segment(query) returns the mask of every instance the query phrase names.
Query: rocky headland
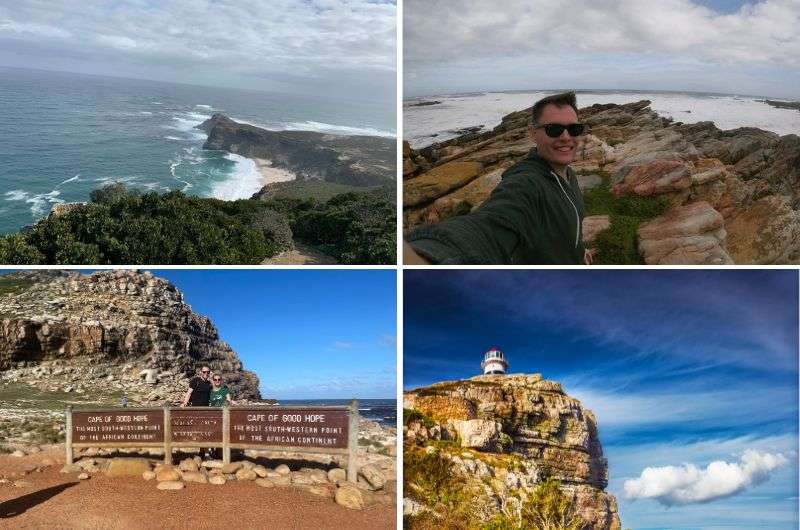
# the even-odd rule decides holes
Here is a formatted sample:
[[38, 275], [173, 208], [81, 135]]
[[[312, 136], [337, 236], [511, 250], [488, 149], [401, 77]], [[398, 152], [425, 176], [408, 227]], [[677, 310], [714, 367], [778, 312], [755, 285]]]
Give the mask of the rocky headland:
[[142, 489], [144, 497], [149, 491], [215, 488], [227, 484], [247, 485], [248, 491], [234, 490], [229, 495], [259, 497], [266, 488], [290, 487], [300, 493], [349, 509], [390, 513], [393, 520], [396, 485], [396, 430], [365, 419], [358, 421], [358, 482], [345, 481], [346, 462], [338, 455], [317, 455], [288, 451], [234, 451], [232, 464], [200, 456], [198, 448], [184, 448], [175, 454], [176, 466], [163, 466], [163, 449], [146, 448], [116, 449], [92, 447], [75, 450], [75, 465], [64, 466], [65, 406], [118, 408], [124, 399], [128, 406], [178, 406], [200, 364], [223, 376], [237, 405], [276, 403], [261, 398], [258, 376], [244, 368], [238, 356], [221, 338], [211, 319], [194, 312], [175, 285], [148, 272], [129, 270], [102, 271], [89, 274], [50, 270], [14, 272], [0, 275], [0, 482], [0, 502], [10, 498], [4, 492], [30, 493], [66, 481], [104, 481], [103, 491]]
[[[565, 393], [559, 383], [542, 379], [541, 374], [483, 375], [460, 381], [449, 381], [406, 392], [404, 396], [404, 513], [412, 529], [416, 519], [430, 513], [439, 519], [445, 515], [436, 512], [443, 506], [431, 506], [428, 471], [422, 464], [426, 455], [437, 455], [449, 463], [445, 465], [457, 480], [470, 524], [487, 524], [500, 515], [518, 521], [523, 505], [537, 486], [547, 479], [555, 479], [585, 528], [595, 530], [619, 530], [620, 524], [615, 498], [604, 490], [608, 481], [607, 462], [604, 458], [594, 415]], [[444, 466], [427, 464], [433, 474]], [[460, 511], [451, 504], [448, 511]]]
[[355, 186], [375, 186], [394, 185], [396, 170], [395, 139], [371, 136], [347, 136], [308, 131], [271, 131], [251, 125], [237, 122], [222, 114], [216, 113], [210, 118], [195, 127], [209, 133], [203, 149], [223, 150], [251, 158], [269, 161], [271, 167], [286, 170], [294, 174], [297, 180], [318, 180]]
[[[599, 263], [693, 264], [800, 264], [800, 137], [792, 134], [783, 136], [755, 128], [720, 130], [711, 121], [687, 124], [661, 117], [651, 109], [647, 100], [626, 104], [598, 104], [580, 109], [578, 120], [591, 126], [572, 166], [579, 174], [589, 215], [584, 222], [584, 242], [598, 250]], [[526, 156], [535, 144], [526, 131], [531, 108], [509, 114], [491, 131], [476, 131], [414, 151], [405, 142], [403, 157], [404, 230], [472, 211], [485, 201], [500, 180], [503, 171]], [[619, 251], [626, 245], [633, 248], [629, 253]]]

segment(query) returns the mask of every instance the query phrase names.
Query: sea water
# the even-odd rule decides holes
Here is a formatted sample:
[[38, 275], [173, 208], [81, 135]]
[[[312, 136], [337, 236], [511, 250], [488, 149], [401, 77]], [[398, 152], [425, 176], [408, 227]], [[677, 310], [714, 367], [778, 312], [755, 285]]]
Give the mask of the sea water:
[[[396, 399], [363, 399], [359, 401], [359, 414], [362, 418], [376, 422], [385, 427], [396, 427], [397, 413], [397, 403]], [[283, 406], [346, 406], [350, 404], [350, 400], [336, 399], [319, 399], [315, 400], [279, 400], [279, 404]]]
[[180, 190], [188, 194], [230, 200], [249, 197], [262, 187], [262, 179], [253, 160], [228, 152], [203, 150], [206, 133], [194, 127], [216, 112], [222, 112], [234, 119], [274, 130], [307, 130], [350, 135], [359, 134], [392, 137], [396, 134], [394, 105], [237, 89], [206, 87], [149, 81], [0, 67], [0, 234], [16, 231], [46, 215], [55, 203], [88, 200], [91, 191], [111, 182], [119, 182], [144, 191]]
[[[762, 102], [763, 97], [734, 95], [679, 92], [588, 91], [577, 93], [578, 106], [583, 107], [598, 103], [609, 103], [622, 104], [646, 99], [651, 101], [651, 109], [662, 116], [686, 123], [712, 121], [721, 129], [731, 129], [741, 127], [755, 127], [780, 134], [800, 134], [800, 111], [792, 109], [779, 109]], [[406, 100], [403, 107], [403, 136], [415, 149], [458, 136], [457, 129], [482, 125], [487, 131], [499, 124], [504, 115], [530, 107], [535, 101], [553, 93], [540, 91], [522, 92], [514, 91], [461, 94], [415, 98]], [[422, 101], [442, 101], [439, 105], [411, 106]]]

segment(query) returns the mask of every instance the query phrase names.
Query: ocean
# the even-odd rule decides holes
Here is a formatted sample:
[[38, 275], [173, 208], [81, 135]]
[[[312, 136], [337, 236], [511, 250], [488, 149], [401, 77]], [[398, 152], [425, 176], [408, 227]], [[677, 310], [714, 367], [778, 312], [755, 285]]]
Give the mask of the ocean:
[[[578, 108], [598, 103], [611, 103], [622, 104], [646, 99], [651, 101], [651, 108], [660, 115], [685, 123], [712, 121], [721, 129], [731, 129], [741, 127], [755, 127], [781, 134], [800, 134], [800, 112], [796, 110], [775, 108], [758, 100], [764, 97], [682, 92], [591, 91], [577, 93]], [[498, 125], [504, 115], [530, 107], [536, 101], [553, 92], [533, 91], [527, 92], [513, 91], [428, 96], [404, 100], [403, 109], [403, 135], [413, 148], [419, 148], [457, 136], [456, 129], [482, 125], [488, 130]], [[409, 105], [422, 101], [442, 101], [439, 105], [413, 107]]]
[[[384, 427], [396, 427], [397, 413], [397, 403], [395, 399], [363, 399], [359, 401], [359, 412], [361, 417], [378, 423]], [[350, 400], [332, 399], [327, 400], [278, 400], [279, 404], [283, 406], [306, 406], [310, 405], [317, 406], [341, 406], [350, 404]]]
[[201, 150], [207, 134], [193, 127], [217, 112], [222, 112], [234, 119], [273, 130], [311, 130], [341, 134], [359, 134], [392, 137], [396, 135], [395, 105], [265, 92], [0, 67], [0, 220], [0, 234], [16, 231], [48, 214], [54, 203], [88, 200], [90, 191], [112, 182], [121, 182], [138, 189], [159, 191], [181, 190], [188, 194], [230, 200], [249, 197], [261, 188], [262, 178], [252, 160], [226, 152]]

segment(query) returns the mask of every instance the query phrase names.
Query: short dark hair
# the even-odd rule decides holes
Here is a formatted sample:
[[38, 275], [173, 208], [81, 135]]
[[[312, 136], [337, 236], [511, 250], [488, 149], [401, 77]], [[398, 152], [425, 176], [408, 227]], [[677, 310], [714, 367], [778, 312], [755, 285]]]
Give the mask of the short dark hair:
[[557, 107], [570, 106], [578, 114], [576, 95], [575, 92], [570, 91], [563, 93], [551, 95], [541, 99], [534, 104], [532, 110], [532, 122], [537, 125], [545, 107], [550, 104], [556, 105]]

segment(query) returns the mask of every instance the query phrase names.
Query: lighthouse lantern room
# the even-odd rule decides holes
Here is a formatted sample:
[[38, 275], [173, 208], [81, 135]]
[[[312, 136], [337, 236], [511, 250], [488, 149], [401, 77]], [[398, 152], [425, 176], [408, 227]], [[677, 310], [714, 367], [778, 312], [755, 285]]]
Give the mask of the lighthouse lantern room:
[[505, 374], [508, 369], [508, 363], [505, 359], [503, 352], [497, 348], [493, 347], [486, 352], [481, 366], [485, 375], [490, 374]]

